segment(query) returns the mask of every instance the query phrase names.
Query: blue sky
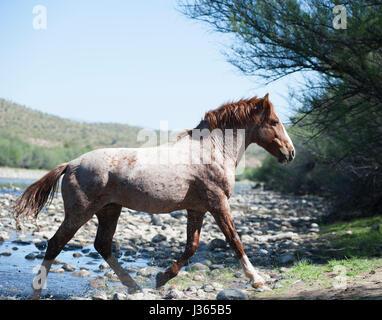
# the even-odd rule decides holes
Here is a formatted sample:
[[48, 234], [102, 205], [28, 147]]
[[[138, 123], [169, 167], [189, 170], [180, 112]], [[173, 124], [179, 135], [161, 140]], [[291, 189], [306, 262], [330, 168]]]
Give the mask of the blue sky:
[[[212, 32], [207, 25], [188, 19], [176, 10], [177, 0], [124, 1], [120, 0], [97, 1], [83, 0], [79, 1], [27, 0], [1, 0], [0, 5], [0, 97], [52, 114], [67, 118], [92, 122], [117, 122], [149, 128], [159, 128], [160, 120], [167, 120], [170, 129], [192, 128], [198, 123], [206, 111], [217, 107], [225, 102], [255, 95], [262, 96], [268, 92], [279, 116], [284, 122], [291, 112], [287, 105], [288, 85], [293, 84], [293, 76], [264, 87], [258, 80], [246, 77], [226, 61], [222, 53], [230, 44], [230, 37]], [[47, 30], [35, 30], [32, 23], [35, 16], [32, 12], [35, 5], [44, 5], [47, 9]]]

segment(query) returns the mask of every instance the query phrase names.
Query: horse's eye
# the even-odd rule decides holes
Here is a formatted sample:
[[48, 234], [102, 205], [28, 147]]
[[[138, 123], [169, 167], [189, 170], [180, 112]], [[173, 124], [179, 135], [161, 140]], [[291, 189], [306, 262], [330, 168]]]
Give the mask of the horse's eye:
[[279, 123], [279, 121], [274, 120], [272, 121], [271, 122], [272, 127], [273, 126], [277, 126]]

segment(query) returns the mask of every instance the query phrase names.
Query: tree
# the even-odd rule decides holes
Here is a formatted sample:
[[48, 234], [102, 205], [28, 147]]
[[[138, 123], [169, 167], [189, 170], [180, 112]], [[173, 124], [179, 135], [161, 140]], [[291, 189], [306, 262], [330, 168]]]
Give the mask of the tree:
[[[296, 72], [304, 72], [306, 76], [305, 90], [295, 93], [291, 104], [300, 105], [292, 120], [295, 127], [304, 128], [305, 151], [313, 154], [316, 160], [325, 165], [333, 172], [340, 172], [353, 187], [345, 196], [337, 189], [333, 195], [346, 200], [347, 206], [378, 210], [382, 207], [382, 1], [372, 0], [332, 1], [320, 0], [192, 0], [180, 2], [180, 10], [188, 17], [206, 22], [218, 32], [235, 35], [235, 42], [227, 51], [228, 60], [246, 75], [260, 77], [270, 82]], [[346, 11], [346, 29], [336, 29], [333, 22], [337, 15], [332, 9], [337, 5], [341, 5]], [[317, 139], [325, 144], [325, 148], [317, 148]]]

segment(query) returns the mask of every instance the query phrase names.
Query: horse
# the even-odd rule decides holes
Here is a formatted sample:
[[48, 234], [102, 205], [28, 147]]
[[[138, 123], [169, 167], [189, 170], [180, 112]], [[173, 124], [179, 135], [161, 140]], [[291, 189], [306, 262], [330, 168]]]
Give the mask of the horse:
[[138, 285], [112, 254], [112, 241], [122, 207], [153, 214], [168, 213], [178, 210], [187, 210], [187, 238], [184, 252], [170, 267], [156, 275], [156, 287], [159, 288], [175, 277], [197, 250], [203, 221], [205, 214], [209, 211], [224, 235], [229, 246], [236, 254], [245, 274], [254, 288], [262, 287], [266, 282], [253, 266], [246, 255], [231, 216], [228, 200], [232, 194], [235, 182], [235, 170], [245, 150], [253, 142], [262, 147], [282, 163], [287, 163], [293, 160], [295, 156], [294, 146], [276, 113], [267, 93], [263, 98], [255, 97], [227, 103], [216, 109], [206, 112], [204, 117], [195, 129], [182, 131], [175, 140], [162, 145], [144, 148], [107, 148], [90, 151], [67, 163], [60, 164], [26, 189], [16, 202], [14, 209], [17, 225], [21, 218], [31, 216], [36, 218], [43, 207], [53, 199], [62, 175], [61, 190], [65, 214], [64, 220], [48, 243], [47, 249], [39, 271], [33, 281], [33, 293], [30, 299], [38, 299], [53, 261], [81, 227], [95, 215], [98, 219], [98, 227], [94, 243], [95, 248], [127, 288], [129, 293], [141, 290]]

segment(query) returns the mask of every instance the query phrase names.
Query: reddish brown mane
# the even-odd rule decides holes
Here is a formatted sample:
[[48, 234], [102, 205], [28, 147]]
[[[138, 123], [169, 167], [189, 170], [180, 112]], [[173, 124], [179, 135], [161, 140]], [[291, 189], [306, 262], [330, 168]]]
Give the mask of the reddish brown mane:
[[260, 123], [267, 120], [273, 111], [273, 107], [268, 98], [268, 94], [263, 98], [254, 97], [249, 99], [242, 99], [236, 102], [227, 103], [214, 110], [209, 111], [205, 114], [204, 121], [207, 121], [210, 130], [218, 128], [222, 129], [231, 128], [244, 128], [252, 124]]
[[[211, 131], [218, 128], [223, 130], [225, 129], [244, 128], [252, 124], [259, 124], [268, 120], [273, 111], [273, 106], [268, 97], [267, 93], [264, 98], [259, 98], [255, 96], [252, 98], [246, 99], [242, 99], [236, 102], [232, 102], [221, 105], [219, 108], [206, 112], [204, 118], [195, 129], [201, 129], [207, 126]], [[177, 141], [188, 135], [192, 136], [192, 130], [186, 130], [179, 133], [176, 140]]]

